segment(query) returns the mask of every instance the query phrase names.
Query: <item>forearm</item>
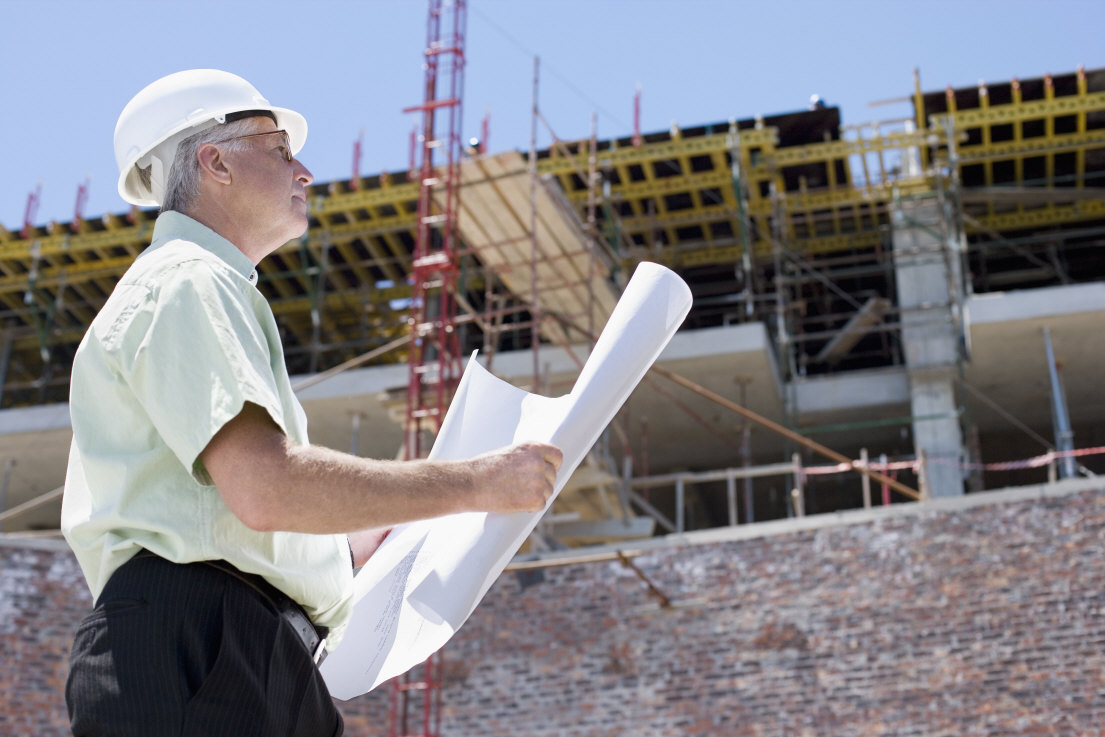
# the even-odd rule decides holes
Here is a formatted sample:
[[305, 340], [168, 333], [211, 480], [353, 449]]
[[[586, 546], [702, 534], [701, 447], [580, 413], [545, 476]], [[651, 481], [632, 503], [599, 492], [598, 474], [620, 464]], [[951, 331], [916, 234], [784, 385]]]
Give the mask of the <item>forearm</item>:
[[320, 534], [384, 528], [411, 521], [471, 510], [475, 500], [471, 469], [462, 462], [394, 461], [365, 459], [317, 446], [288, 446], [280, 455], [272, 454], [265, 466], [224, 481], [224, 487], [236, 490], [236, 495], [243, 503], [238, 513], [248, 525], [256, 529], [316, 533]]
[[354, 567], [358, 568], [365, 565], [391, 531], [390, 529], [375, 529], [352, 532], [348, 534], [350, 549], [352, 554]]
[[404, 462], [366, 459], [317, 446], [291, 444], [263, 409], [248, 403], [239, 415], [222, 427], [199, 457], [230, 510], [249, 527], [263, 531], [287, 531], [326, 534], [389, 528], [401, 523], [467, 511], [503, 512], [540, 511], [551, 495], [562, 458], [559, 449], [540, 443], [521, 444], [461, 461], [418, 461]]

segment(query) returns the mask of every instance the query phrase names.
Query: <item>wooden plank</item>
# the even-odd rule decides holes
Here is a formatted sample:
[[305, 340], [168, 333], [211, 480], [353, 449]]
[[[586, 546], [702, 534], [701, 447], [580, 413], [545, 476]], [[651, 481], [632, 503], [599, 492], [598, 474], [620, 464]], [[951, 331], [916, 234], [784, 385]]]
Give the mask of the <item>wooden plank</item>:
[[[606, 264], [596, 258], [594, 275], [590, 274], [592, 267], [591, 243], [576, 214], [564, 198], [560, 204], [545, 182], [539, 180], [535, 198], [531, 198], [531, 178], [525, 163], [518, 153], [508, 153], [465, 161], [461, 168], [462, 184], [460, 231], [467, 244], [478, 252], [482, 261], [497, 272], [504, 283], [520, 299], [532, 301], [531, 251], [533, 243], [531, 228], [532, 206], [536, 204], [537, 261], [536, 266], [540, 305], [544, 311], [556, 313], [588, 329], [587, 311], [593, 307], [596, 330], [608, 319], [617, 298]], [[551, 321], [541, 327], [549, 337], [566, 338], [562, 330]]]
[[[590, 244], [574, 211], [565, 212], [553, 200], [545, 184], [541, 181], [536, 191], [538, 242], [543, 258], [547, 259], [552, 270], [560, 278], [552, 284], [578, 285], [573, 291], [581, 308], [587, 302], [586, 283], [590, 266]], [[524, 206], [528, 211], [530, 182], [528, 173], [520, 169], [521, 161], [519, 157], [515, 177], [511, 183], [516, 185], [509, 190], [500, 187], [512, 200], [512, 207]], [[600, 290], [596, 292], [600, 306], [611, 308], [616, 298], [611, 289]], [[605, 280], [610, 274], [603, 268], [599, 268], [597, 278]], [[604, 290], [608, 299], [603, 299]]]

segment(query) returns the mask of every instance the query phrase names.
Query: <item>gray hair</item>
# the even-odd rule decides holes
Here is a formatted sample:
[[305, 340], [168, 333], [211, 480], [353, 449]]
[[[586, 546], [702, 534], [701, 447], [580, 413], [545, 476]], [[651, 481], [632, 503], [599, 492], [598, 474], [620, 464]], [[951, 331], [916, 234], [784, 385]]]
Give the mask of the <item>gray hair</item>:
[[[165, 194], [161, 207], [162, 212], [172, 210], [186, 213], [192, 206], [199, 193], [200, 169], [197, 157], [198, 150], [204, 143], [216, 143], [251, 132], [251, 125], [248, 118], [206, 128], [182, 140], [177, 146], [173, 162], [168, 177]], [[225, 143], [231, 151], [242, 150], [248, 147], [248, 141], [236, 140]], [[140, 170], [145, 182], [149, 176], [149, 169]]]

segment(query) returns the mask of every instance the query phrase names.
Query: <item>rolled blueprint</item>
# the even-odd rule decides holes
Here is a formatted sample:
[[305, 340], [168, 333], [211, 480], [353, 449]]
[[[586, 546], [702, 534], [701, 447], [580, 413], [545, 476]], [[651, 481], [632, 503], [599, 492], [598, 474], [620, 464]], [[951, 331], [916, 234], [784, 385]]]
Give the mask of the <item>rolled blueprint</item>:
[[[356, 607], [342, 646], [328, 656], [320, 669], [333, 696], [348, 700], [425, 661], [459, 629], [535, 527], [544, 512], [508, 514], [464, 513], [396, 526], [354, 580]], [[639, 264], [570, 393], [555, 399], [531, 394], [495, 377], [475, 360], [469, 360], [429, 456], [438, 459], [463, 459], [518, 442], [537, 441], [558, 445], [564, 455], [549, 506], [687, 316], [692, 300], [689, 288], [674, 272], [653, 263]]]

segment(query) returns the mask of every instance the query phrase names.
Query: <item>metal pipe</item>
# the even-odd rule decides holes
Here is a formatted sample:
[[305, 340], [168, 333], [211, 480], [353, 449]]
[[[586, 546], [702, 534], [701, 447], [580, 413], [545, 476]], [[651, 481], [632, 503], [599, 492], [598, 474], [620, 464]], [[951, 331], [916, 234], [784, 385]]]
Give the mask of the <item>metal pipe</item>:
[[[749, 418], [742, 416], [741, 439], [741, 446], [742, 466], [747, 469], [751, 466], [751, 425]], [[753, 484], [751, 476], [744, 476], [744, 498], [746, 510], [746, 518], [748, 523], [754, 522], [753, 498]], [[747, 377], [741, 377], [739, 381], [741, 393], [741, 405], [746, 406], [746, 389], [751, 380]], [[731, 524], [736, 525], [735, 512], [734, 512]]]
[[645, 499], [631, 488], [625, 488], [626, 495], [633, 503], [652, 517], [665, 529], [670, 533], [676, 533], [676, 526], [662, 513], [654, 507]]
[[704, 483], [714, 481], [721, 481], [730, 477], [735, 478], [762, 477], [791, 473], [795, 470], [792, 463], [786, 462], [746, 468], [734, 468], [697, 472], [680, 472], [632, 479], [631, 486], [635, 488], [642, 489], [673, 485], [681, 480], [685, 483]]
[[[870, 477], [864, 475], [861, 480], [862, 484], [862, 490], [864, 507], [869, 509], [872, 505], [871, 498], [871, 492]], [[868, 452], [866, 447], [861, 448], [860, 461], [864, 467], [868, 467]]]
[[646, 551], [640, 550], [582, 554], [568, 554], [562, 555], [558, 554], [554, 557], [532, 560], [515, 560], [507, 564], [504, 570], [510, 572], [575, 565], [598, 562], [607, 562], [640, 556]]
[[[890, 503], [890, 487], [884, 483], [881, 486], [882, 502], [883, 506], [888, 506]], [[886, 468], [888, 462], [888, 458], [884, 452], [880, 457], [879, 461], [882, 468]]]
[[305, 379], [292, 386], [292, 390], [297, 393], [307, 388], [352, 368], [356, 367], [392, 350], [411, 342], [411, 335], [407, 334], [373, 350], [356, 357], [325, 371]]
[[736, 500], [736, 477], [730, 474], [726, 478], [726, 484], [729, 525], [735, 527], [738, 523], [738, 518]]
[[669, 608], [671, 604], [670, 600], [652, 581], [643, 571], [634, 564], [630, 558], [620, 551], [617, 554], [618, 559], [625, 567], [630, 568], [647, 587], [650, 594], [657, 598], [660, 603], [661, 608]]
[[9, 489], [11, 471], [15, 463], [14, 459], [10, 458], [5, 460], [3, 478], [0, 482], [0, 512], [3, 512], [6, 507], [7, 498]]
[[[598, 180], [597, 163], [597, 116], [592, 112], [591, 119], [591, 135], [589, 148], [588, 167], [588, 273], [587, 281], [588, 291], [587, 324], [588, 335], [595, 335], [595, 303], [594, 280], [596, 268], [596, 252], [599, 242], [596, 215], [596, 184]], [[593, 339], [589, 349], [594, 350]]]
[[[1070, 423], [1065, 393], [1055, 358], [1049, 329], [1045, 326], [1043, 330], [1051, 387], [1051, 402], [1053, 418], [1056, 450], [1060, 452], [1069, 452], [1074, 450], [1073, 433]], [[1064, 455], [1059, 462], [1060, 477], [1065, 478], [1075, 477], [1075, 463], [1072, 455]]]
[[921, 500], [921, 495], [918, 491], [880, 473], [862, 467], [860, 463], [845, 456], [782, 426], [685, 378], [653, 364], [650, 370], [718, 404], [749, 418], [753, 421], [797, 443], [837, 462], [847, 465], [856, 471], [888, 485], [903, 494], [915, 500]]
[[530, 221], [531, 249], [530, 262], [532, 318], [531, 341], [534, 385], [536, 386], [539, 376], [538, 358], [541, 315], [538, 291], [537, 261], [538, 257], [537, 214], [537, 171], [536, 148], [537, 122], [539, 114], [538, 99], [539, 67], [539, 57], [535, 56], [533, 65], [531, 134], [529, 154], [530, 195]]
[[[0, 406], [2, 406], [4, 388], [7, 382], [7, 376], [9, 371], [14, 335], [13, 331], [6, 328], [3, 332], [3, 341], [0, 347]], [[0, 504], [0, 510], [2, 510], [2, 504]]]
[[0, 513], [0, 522], [13, 518], [29, 510], [43, 505], [61, 497], [63, 492], [64, 487], [59, 487], [35, 498]]
[[359, 456], [359, 434], [361, 422], [363, 415], [359, 412], [353, 412], [351, 418], [351, 448], [350, 453], [355, 456]]
[[802, 467], [800, 454], [796, 451], [792, 456], [793, 463], [795, 470], [794, 477], [795, 481], [795, 485], [792, 491], [792, 497], [794, 505], [794, 512], [795, 516], [800, 518], [805, 516], [804, 489], [805, 491], [805, 477]]
[[685, 531], [685, 511], [684, 507], [685, 499], [685, 487], [683, 477], [676, 478], [675, 492], [676, 498], [675, 502], [676, 508], [676, 533], [682, 533]]

